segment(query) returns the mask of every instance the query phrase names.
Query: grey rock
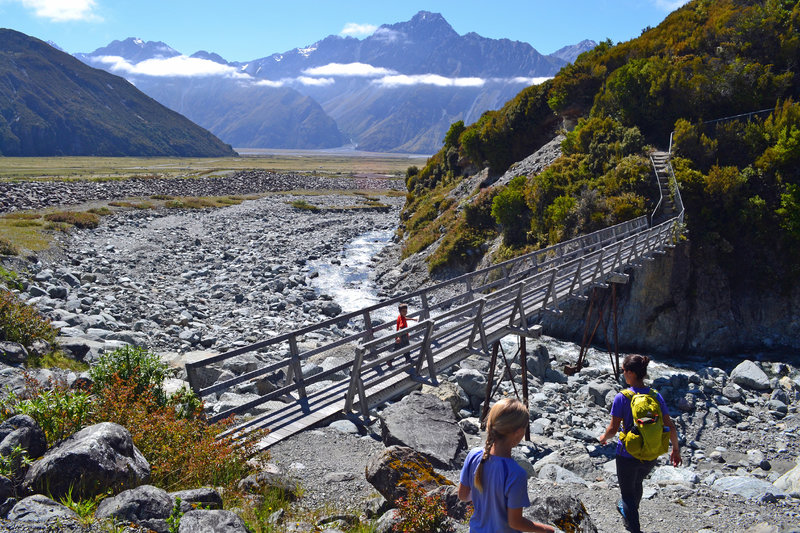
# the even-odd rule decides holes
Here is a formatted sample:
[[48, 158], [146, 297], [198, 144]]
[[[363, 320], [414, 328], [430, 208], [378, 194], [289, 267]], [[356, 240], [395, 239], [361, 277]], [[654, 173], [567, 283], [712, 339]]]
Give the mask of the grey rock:
[[758, 499], [763, 497], [767, 494], [784, 497], [786, 493], [771, 483], [757, 478], [746, 476], [731, 476], [716, 479], [712, 485], [713, 489], [723, 492], [733, 493], [748, 499]]
[[60, 504], [45, 496], [40, 494], [35, 494], [17, 502], [8, 514], [8, 520], [23, 522], [40, 525], [44, 525], [52, 521], [59, 521], [77, 520], [78, 516], [75, 512], [65, 506]]
[[441, 485], [448, 485], [453, 484], [434, 470], [433, 466], [423, 455], [408, 447], [394, 445], [388, 447], [381, 452], [370, 457], [365, 468], [366, 480], [393, 506], [398, 499], [406, 496], [408, 483], [412, 482], [422, 487], [426, 492], [432, 490]]
[[588, 486], [588, 482], [573, 472], [555, 464], [545, 464], [539, 471], [537, 476], [539, 479], [551, 481], [558, 484], [563, 484], [570, 483]]
[[221, 496], [215, 489], [208, 487], [184, 490], [169, 493], [169, 496], [176, 501], [180, 498], [180, 512], [186, 513], [191, 510], [199, 508], [206, 509], [222, 509], [223, 503]]
[[386, 445], [397, 445], [410, 447], [425, 456], [435, 466], [442, 468], [455, 468], [467, 447], [466, 439], [449, 404], [433, 396], [413, 392], [400, 401], [385, 408], [381, 415], [381, 424], [382, 436]]
[[69, 437], [45, 453], [43, 457], [32, 465], [25, 476], [23, 486], [35, 491], [47, 491], [57, 498], [64, 497], [71, 489], [73, 498], [87, 499], [102, 493], [111, 488], [119, 490], [134, 487], [146, 482], [150, 474], [150, 467], [147, 461], [133, 444], [131, 436], [127, 429], [116, 424], [105, 422], [84, 429]]
[[486, 387], [487, 381], [485, 375], [475, 369], [463, 368], [455, 372], [455, 377], [458, 384], [468, 396], [484, 397], [486, 392]]
[[679, 468], [668, 465], [657, 467], [650, 476], [650, 481], [661, 485], [680, 484], [688, 484], [693, 485], [699, 483], [699, 477], [697, 473], [690, 469], [686, 468]]
[[755, 363], [749, 360], [744, 360], [734, 368], [730, 375], [730, 380], [735, 383], [745, 388], [760, 390], [770, 389], [770, 380], [764, 371]]
[[47, 448], [47, 444], [45, 434], [37, 422], [31, 417], [27, 415], [15, 415], [0, 424], [0, 455], [7, 456], [11, 455], [13, 449], [18, 446], [25, 450], [31, 459], [35, 459], [41, 457], [45, 452]]
[[28, 357], [28, 353], [23, 345], [15, 342], [3, 341], [0, 344], [0, 362], [13, 365], [19, 365], [25, 363]]
[[545, 378], [547, 369], [550, 369], [550, 357], [547, 348], [542, 344], [537, 344], [526, 359], [527, 371], [534, 376], [541, 379]]
[[160, 533], [166, 533], [169, 529], [166, 520], [171, 514], [174, 504], [173, 498], [162, 489], [148, 485], [142, 485], [135, 488], [121, 492], [115, 496], [104, 499], [97, 508], [95, 514], [96, 518], [114, 518], [122, 521], [134, 523]]
[[243, 520], [233, 512], [225, 510], [195, 510], [185, 513], [181, 519], [178, 533], [249, 533], [249, 532]]
[[550, 524], [558, 524], [560, 529], [577, 533], [597, 533], [598, 530], [580, 499], [568, 493], [531, 498], [531, 507], [526, 508], [523, 515], [535, 521]]

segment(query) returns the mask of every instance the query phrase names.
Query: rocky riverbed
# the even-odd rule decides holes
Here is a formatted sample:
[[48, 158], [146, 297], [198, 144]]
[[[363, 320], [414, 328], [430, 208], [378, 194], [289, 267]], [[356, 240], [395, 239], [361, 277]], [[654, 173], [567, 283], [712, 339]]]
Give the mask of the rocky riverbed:
[[[393, 232], [403, 198], [381, 197], [390, 210], [354, 209], [360, 202], [354, 195], [326, 192], [315, 196], [269, 195], [223, 209], [126, 211], [104, 218], [99, 229], [74, 231], [60, 239], [61, 251], [27, 264], [26, 285], [19, 295], [40, 308], [61, 328], [60, 344], [90, 363], [98, 354], [127, 342], [146, 345], [179, 365], [183, 353], [204, 349], [213, 351], [249, 343], [339, 314], [342, 305], [318, 286], [315, 264], [347, 261], [341, 251], [358, 236], [375, 231]], [[754, 362], [739, 366], [744, 356], [719, 361], [663, 360], [651, 366], [651, 380], [667, 400], [681, 436], [684, 465], [679, 468], [660, 466], [646, 484], [641, 519], [645, 532], [800, 531], [800, 491], [796, 477], [773, 484], [796, 465], [800, 435], [800, 375], [796, 360], [785, 354], [753, 356]], [[364, 427], [345, 420], [295, 436], [270, 449], [275, 469], [296, 480], [306, 489], [299, 505], [318, 507], [331, 505], [357, 513], [381, 507], [376, 488], [365, 480], [365, 468], [391, 442], [403, 442], [434, 458], [449, 457], [437, 470], [451, 481], [457, 479], [459, 461], [467, 448], [481, 444], [477, 420], [489, 362], [475, 355], [453, 369], [438, 388], [425, 388], [426, 405], [445, 404], [449, 410], [449, 429], [431, 430], [426, 424], [440, 418], [416, 407], [398, 416], [411, 422], [412, 434], [402, 433], [392, 421], [396, 407], [414, 401], [414, 396], [374, 413], [373, 423]], [[605, 353], [591, 350], [589, 367], [569, 379], [559, 370], [577, 358], [578, 346], [546, 337], [528, 347], [532, 439], [517, 447], [516, 458], [529, 472], [530, 496], [578, 497], [589, 512], [581, 531], [623, 531], [614, 504], [618, 496], [611, 446], [599, 447], [595, 439], [608, 422], [610, 402], [618, 388]], [[414, 289], [419, 277], [408, 275], [425, 267], [416, 259], [400, 263], [396, 247], [388, 246], [372, 264], [379, 286], [372, 290], [387, 295]], [[442, 431], [453, 431], [452, 445], [435, 452], [424, 443], [427, 436], [439, 437]], [[3, 385], [21, 386], [21, 369], [5, 364], [0, 372]], [[325, 209], [313, 213], [288, 204], [298, 198]], [[211, 194], [235, 194], [220, 180]], [[495, 396], [514, 393], [506, 381]], [[519, 377], [519, 364], [511, 363], [510, 373]], [[516, 346], [512, 339], [505, 347], [511, 356]], [[34, 206], [37, 193], [28, 192]]]

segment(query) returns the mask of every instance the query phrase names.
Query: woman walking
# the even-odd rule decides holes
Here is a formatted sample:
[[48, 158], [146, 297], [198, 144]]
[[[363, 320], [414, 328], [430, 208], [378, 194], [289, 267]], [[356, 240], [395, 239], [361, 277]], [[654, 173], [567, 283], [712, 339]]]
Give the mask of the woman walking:
[[533, 532], [550, 533], [554, 531], [553, 527], [532, 521], [522, 516], [523, 508], [530, 506], [527, 490], [527, 474], [511, 457], [511, 450], [522, 441], [529, 422], [529, 411], [519, 400], [506, 398], [499, 401], [491, 408], [487, 418], [487, 434], [485, 447], [473, 449], [468, 455], [461, 471], [458, 496], [461, 501], [473, 501], [474, 511], [469, 523], [471, 533], [500, 533]]
[[[630, 387], [630, 391], [620, 392], [615, 396], [611, 409], [611, 420], [605, 432], [597, 438], [602, 445], [619, 430], [622, 423], [623, 433], [631, 432], [635, 428], [631, 397], [635, 394], [654, 395], [661, 410], [661, 421], [655, 421], [665, 432], [668, 428], [671, 447], [670, 461], [675, 466], [682, 464], [676, 428], [670, 417], [666, 404], [660, 394], [645, 386], [644, 381], [650, 359], [646, 356], [631, 354], [625, 357], [622, 367], [625, 380]], [[641, 533], [639, 515], [639, 506], [643, 492], [642, 483], [657, 463], [657, 459], [647, 460], [637, 459], [630, 454], [621, 438], [617, 445], [616, 456], [616, 466], [621, 495], [616, 507], [622, 516], [626, 526], [632, 533]]]

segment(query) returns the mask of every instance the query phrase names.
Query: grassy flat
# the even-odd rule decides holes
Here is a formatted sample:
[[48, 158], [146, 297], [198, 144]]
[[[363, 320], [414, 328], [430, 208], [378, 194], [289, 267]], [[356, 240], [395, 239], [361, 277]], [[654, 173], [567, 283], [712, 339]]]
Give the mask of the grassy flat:
[[412, 156], [385, 154], [350, 155], [312, 151], [278, 151], [267, 153], [262, 151], [257, 154], [233, 158], [211, 158], [79, 157], [10, 157], [0, 158], [0, 180], [33, 179], [124, 179], [132, 177], [152, 177], [157, 178], [194, 177], [221, 175], [236, 171], [253, 169], [286, 172], [312, 173], [336, 175], [382, 175], [403, 176], [408, 166], [424, 166], [426, 156]]

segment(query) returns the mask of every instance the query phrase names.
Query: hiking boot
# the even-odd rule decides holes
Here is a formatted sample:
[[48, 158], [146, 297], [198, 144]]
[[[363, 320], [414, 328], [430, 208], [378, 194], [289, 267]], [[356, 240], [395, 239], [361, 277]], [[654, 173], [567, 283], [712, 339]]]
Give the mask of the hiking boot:
[[631, 531], [629, 523], [626, 515], [624, 509], [623, 503], [621, 499], [619, 499], [616, 506], [623, 520], [624, 526], [626, 530]]

